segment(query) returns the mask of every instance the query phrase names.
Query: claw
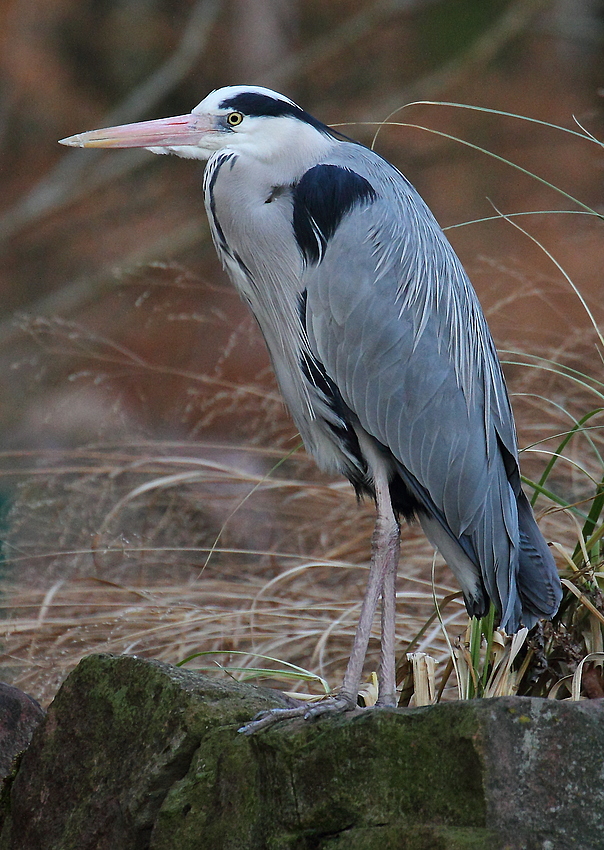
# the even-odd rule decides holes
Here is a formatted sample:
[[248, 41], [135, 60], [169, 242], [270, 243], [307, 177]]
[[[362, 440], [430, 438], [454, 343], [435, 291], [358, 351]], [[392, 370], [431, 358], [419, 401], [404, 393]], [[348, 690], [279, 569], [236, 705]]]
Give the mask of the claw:
[[262, 711], [252, 719], [253, 720], [238, 729], [238, 732], [247, 735], [254, 734], [262, 729], [267, 728], [282, 720], [298, 717], [304, 717], [307, 711], [307, 706], [304, 705], [293, 708], [277, 708], [266, 711]]
[[338, 696], [323, 701], [307, 709], [304, 715], [304, 719], [313, 719], [324, 714], [335, 714], [349, 711], [353, 711], [357, 709], [356, 701], [351, 698], [343, 696]]
[[247, 724], [239, 728], [238, 732], [247, 735], [251, 735], [263, 729], [268, 728], [283, 720], [301, 717], [307, 721], [328, 713], [342, 713], [348, 711], [353, 711], [357, 709], [356, 701], [351, 697], [341, 695], [336, 697], [329, 697], [311, 707], [303, 705], [292, 708], [277, 708], [260, 712]]

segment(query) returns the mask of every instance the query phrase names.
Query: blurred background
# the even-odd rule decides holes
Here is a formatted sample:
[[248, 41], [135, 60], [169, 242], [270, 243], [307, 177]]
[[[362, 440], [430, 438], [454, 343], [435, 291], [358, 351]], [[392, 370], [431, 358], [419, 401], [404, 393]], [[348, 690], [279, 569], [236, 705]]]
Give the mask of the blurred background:
[[[562, 432], [594, 403], [578, 382], [551, 368], [552, 361], [601, 379], [602, 367], [594, 324], [602, 325], [602, 196], [604, 61], [604, 4], [599, 0], [145, 0], [1, 0], [0, 10], [0, 405], [3, 566], [2, 676], [46, 701], [82, 653], [99, 650], [145, 654], [175, 662], [196, 651], [224, 651], [220, 663], [259, 663], [234, 651], [263, 653], [304, 665], [335, 685], [348, 650], [365, 578], [373, 516], [372, 505], [357, 505], [347, 483], [323, 478], [304, 455], [277, 394], [262, 339], [214, 256], [203, 207], [200, 163], [139, 151], [84, 151], [61, 148], [56, 139], [97, 127], [187, 112], [213, 88], [238, 83], [267, 85], [288, 95], [317, 117], [375, 148], [410, 177], [447, 231], [479, 294], [508, 375], [522, 447]], [[401, 648], [432, 612], [431, 552], [414, 526], [405, 530], [399, 591]], [[569, 499], [582, 497], [592, 462], [578, 442], [576, 457], [547, 482]], [[523, 455], [524, 474], [537, 479], [547, 462], [548, 442]], [[545, 534], [563, 543], [573, 531], [571, 520], [550, 515], [541, 523]], [[453, 633], [463, 631], [464, 610], [457, 601], [446, 612]], [[457, 589], [440, 565], [434, 577], [439, 598]], [[421, 640], [438, 655], [444, 644], [437, 624]], [[558, 127], [520, 120], [499, 112], [523, 115]], [[491, 112], [457, 108], [450, 103], [482, 106]]]

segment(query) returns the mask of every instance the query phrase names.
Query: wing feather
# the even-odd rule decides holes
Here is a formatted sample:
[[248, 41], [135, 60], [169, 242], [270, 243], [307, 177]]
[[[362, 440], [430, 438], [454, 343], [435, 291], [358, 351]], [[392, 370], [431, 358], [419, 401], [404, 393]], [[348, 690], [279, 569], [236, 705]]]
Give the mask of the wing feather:
[[422, 199], [400, 174], [369, 151], [357, 148], [340, 154], [345, 166], [354, 154], [356, 169], [376, 190], [370, 205], [352, 207], [328, 240], [321, 261], [304, 271], [304, 285], [308, 293], [306, 317], [310, 347], [340, 391], [344, 401], [368, 433], [389, 449], [409, 487], [451, 542], [443, 548], [459, 551], [459, 571], [467, 574], [469, 561], [481, 575], [490, 597], [500, 605], [503, 626], [517, 628], [521, 614], [516, 586], [520, 545], [515, 491], [509, 481], [519, 481], [514, 423], [501, 370], [482, 311], [461, 264]]

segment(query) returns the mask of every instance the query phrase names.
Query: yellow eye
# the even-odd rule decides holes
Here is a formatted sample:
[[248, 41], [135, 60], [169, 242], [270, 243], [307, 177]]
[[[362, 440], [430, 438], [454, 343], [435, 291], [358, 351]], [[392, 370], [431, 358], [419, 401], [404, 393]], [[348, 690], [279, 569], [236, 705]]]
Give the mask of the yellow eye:
[[232, 127], [238, 126], [243, 120], [243, 114], [239, 112], [231, 112], [227, 117], [227, 123]]

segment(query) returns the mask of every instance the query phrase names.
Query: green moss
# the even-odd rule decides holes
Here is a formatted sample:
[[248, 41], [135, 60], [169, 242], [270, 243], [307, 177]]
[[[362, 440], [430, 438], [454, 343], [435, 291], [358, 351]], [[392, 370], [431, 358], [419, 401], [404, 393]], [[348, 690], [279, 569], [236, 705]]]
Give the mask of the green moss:
[[368, 710], [353, 715], [327, 716], [315, 722], [289, 721], [247, 738], [235, 730], [259, 710], [284, 701], [275, 693], [206, 677], [136, 658], [103, 656], [84, 660], [65, 683], [23, 757], [10, 791], [10, 806], [0, 839], [0, 849], [92, 850], [326, 850], [494, 850], [508, 843], [553, 840], [563, 846], [604, 846], [602, 771], [604, 746], [604, 706], [596, 700], [576, 704], [528, 698], [476, 700], [403, 710]]
[[[83, 660], [62, 687], [25, 755], [11, 792], [12, 810], [8, 830], [20, 836], [18, 846], [41, 846], [63, 850], [82, 850], [84, 836], [96, 833], [104, 839], [97, 844], [99, 848], [147, 846], [154, 819], [168, 789], [186, 775], [197, 747], [207, 734], [221, 723], [231, 723], [230, 738], [235, 727], [263, 708], [280, 702], [278, 694], [225, 684], [162, 664], [129, 657], [93, 656]], [[46, 810], [36, 802], [45, 795]], [[123, 835], [131, 836], [131, 844], [124, 844]]]
[[154, 833], [153, 850], [193, 846], [200, 829], [208, 846], [257, 848], [268, 847], [321, 847], [328, 836], [351, 835], [356, 828], [377, 829], [396, 819], [398, 832], [429, 822], [434, 824], [485, 827], [485, 814], [482, 771], [465, 715], [461, 711], [453, 722], [451, 705], [444, 710], [399, 712], [375, 711], [352, 718], [325, 718], [319, 723], [285, 724], [262, 734], [234, 742], [225, 729], [208, 736], [195, 754], [188, 775], [170, 790], [160, 811]]
[[[326, 850], [391, 850], [494, 850], [499, 846], [496, 837], [491, 831], [484, 829], [464, 829], [445, 827], [433, 827], [427, 826], [410, 828], [400, 825], [388, 825], [371, 829], [363, 828], [351, 830], [333, 838], [326, 837], [320, 846]], [[298, 850], [293, 844], [291, 850]]]

